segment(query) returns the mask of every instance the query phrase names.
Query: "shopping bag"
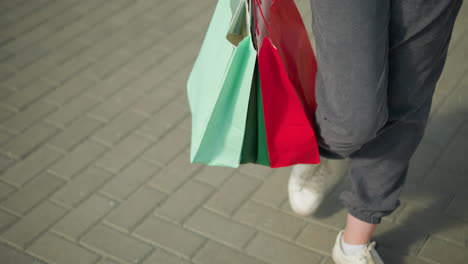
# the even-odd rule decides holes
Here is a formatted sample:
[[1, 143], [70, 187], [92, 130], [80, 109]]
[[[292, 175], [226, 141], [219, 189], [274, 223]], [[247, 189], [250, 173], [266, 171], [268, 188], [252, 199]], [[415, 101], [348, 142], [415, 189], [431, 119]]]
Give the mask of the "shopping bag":
[[269, 21], [267, 21], [261, 6], [260, 0], [254, 0], [256, 8], [255, 14], [256, 24], [260, 24], [257, 15], [260, 14], [260, 19], [264, 24], [267, 33], [262, 42], [256, 42], [259, 47], [258, 57], [267, 141], [267, 146], [271, 168], [287, 166], [300, 163], [317, 164], [320, 160], [313, 123], [313, 115], [315, 111], [315, 96], [314, 92], [315, 86], [316, 62], [303, 22], [293, 0], [279, 0], [273, 1], [269, 11]]
[[[189, 105], [192, 116], [192, 127], [190, 157], [191, 162], [201, 163], [211, 165], [233, 167], [238, 167], [240, 163], [245, 132], [248, 107], [257, 53], [253, 46], [251, 37], [250, 30], [238, 31], [238, 19], [245, 19], [245, 25], [249, 30], [251, 17], [248, 6], [247, 0], [219, 0], [217, 4], [199, 53], [195, 61], [187, 82], [187, 92]], [[237, 32], [247, 35], [237, 43], [232, 37]]]
[[258, 64], [256, 64], [253, 79], [248, 109], [245, 133], [241, 159], [241, 163], [252, 163], [264, 165], [269, 167], [270, 165], [266, 140], [266, 134], [264, 120], [264, 113], [261, 93], [260, 78], [258, 70]]
[[312, 124], [314, 123], [312, 119], [316, 110], [315, 91], [315, 85], [317, 69], [317, 64], [316, 60], [307, 31], [300, 14], [295, 4], [294, 0], [273, 0], [269, 14], [269, 37], [272, 43], [277, 47], [278, 55], [299, 98], [304, 105], [304, 109]]

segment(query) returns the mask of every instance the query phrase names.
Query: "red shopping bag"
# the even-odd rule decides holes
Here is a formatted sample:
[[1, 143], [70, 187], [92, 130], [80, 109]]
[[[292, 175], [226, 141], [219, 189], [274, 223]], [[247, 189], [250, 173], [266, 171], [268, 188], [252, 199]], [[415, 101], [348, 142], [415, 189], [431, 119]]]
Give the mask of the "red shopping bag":
[[[257, 40], [259, 67], [263, 102], [267, 143], [271, 167], [281, 167], [301, 163], [318, 164], [320, 160], [313, 124], [313, 116], [316, 108], [315, 95], [315, 79], [317, 68], [315, 57], [301, 17], [293, 0], [273, 0], [269, 12], [268, 21], [261, 7], [265, 7], [265, 1], [262, 6], [261, 0], [254, 0], [256, 9], [254, 13], [256, 18], [258, 36], [265, 35], [262, 41]], [[265, 34], [258, 25], [258, 13], [264, 23]]]

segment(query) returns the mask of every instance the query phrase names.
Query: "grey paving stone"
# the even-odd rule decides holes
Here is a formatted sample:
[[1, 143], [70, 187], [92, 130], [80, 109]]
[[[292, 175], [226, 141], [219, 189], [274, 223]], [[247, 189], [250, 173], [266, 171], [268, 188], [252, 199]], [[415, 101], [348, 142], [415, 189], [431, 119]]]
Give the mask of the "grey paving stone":
[[[131, 54], [133, 60], [142, 52], [150, 47], [161, 35], [155, 35], [154, 32], [155, 27], [153, 21], [147, 18], [143, 13], [137, 16], [132, 18], [129, 22], [122, 24], [118, 22], [112, 21], [111, 22], [120, 26], [119, 31], [115, 34], [113, 36], [117, 35], [123, 39], [129, 41], [124, 41], [121, 46], [117, 47], [116, 52], [122, 54]], [[147, 10], [144, 12], [148, 12], [151, 10]]]
[[13, 52], [17, 52], [22, 50], [33, 44], [38, 42], [51, 33], [52, 32], [48, 29], [40, 25], [38, 25], [38, 26], [30, 28], [31, 29], [17, 36], [7, 43], [4, 44], [3, 47], [8, 50]]
[[268, 263], [278, 264], [282, 263], [301, 264], [320, 263], [323, 257], [323, 256], [319, 254], [269, 235], [259, 232], [254, 239], [250, 241], [245, 250], [249, 254]]
[[174, 254], [165, 251], [161, 249], [158, 249], [148, 258], [142, 263], [145, 264], [159, 263], [172, 264], [189, 264], [192, 263]]
[[161, 66], [158, 60], [158, 64], [152, 66], [134, 81], [131, 85], [135, 89], [141, 91], [148, 92], [156, 88], [165, 80], [166, 80], [176, 73]]
[[104, 258], [102, 258], [101, 261], [98, 262], [98, 264], [118, 264], [118, 262], [116, 262], [116, 261], [106, 257]]
[[110, 21], [119, 25], [124, 25], [128, 23], [130, 23], [137, 18], [142, 16], [144, 13], [148, 12], [153, 8], [154, 8], [156, 3], [152, 1], [139, 1], [141, 2], [136, 2], [124, 9], [123, 11], [116, 14], [110, 18]]
[[174, 53], [164, 58], [161, 63], [157, 68], [162, 67], [170, 73], [176, 72], [187, 65], [193, 65], [196, 58], [196, 56], [200, 49], [202, 42], [203, 38], [200, 36], [194, 36], [190, 42], [179, 48], [177, 53]]
[[225, 246], [219, 243], [212, 241], [208, 241], [197, 253], [193, 260], [198, 263], [209, 264], [219, 264], [217, 263], [234, 264], [240, 263], [247, 264], [262, 264], [267, 263], [249, 256], [243, 252]]
[[426, 243], [423, 249], [420, 254], [422, 256], [441, 263], [454, 263], [460, 264], [465, 263], [468, 258], [468, 253], [464, 247], [461, 247], [439, 239], [434, 238], [430, 238]]
[[164, 166], [170, 162], [174, 157], [186, 148], [189, 143], [190, 139], [190, 135], [185, 131], [181, 129], [175, 128], [168, 133], [159, 141], [144, 153], [143, 158], [156, 163]]
[[45, 146], [38, 149], [23, 160], [19, 161], [10, 167], [3, 173], [0, 176], [5, 181], [14, 185], [18, 187], [22, 185], [28, 181], [36, 175], [50, 166], [54, 162], [62, 156], [63, 154], [51, 148]]
[[385, 262], [386, 263], [392, 263], [413, 264], [428, 264], [433, 262], [431, 261], [426, 258], [418, 256], [411, 256], [399, 253], [391, 250], [392, 249], [388, 249], [381, 247], [380, 246], [377, 250], [379, 254]]
[[133, 54], [121, 54], [114, 51], [114, 52], [105, 57], [101, 58], [90, 65], [84, 70], [84, 74], [89, 75], [97, 79], [104, 79], [111, 74], [128, 62], [131, 58]]
[[101, 101], [105, 101], [111, 96], [124, 88], [128, 82], [130, 82], [134, 76], [130, 74], [125, 72], [120, 72], [122, 73], [112, 75], [108, 78], [104, 80], [95, 80], [95, 83], [87, 89], [84, 93], [88, 96], [95, 98]]
[[442, 150], [442, 147], [438, 145], [433, 143], [427, 142], [423, 139], [423, 140], [417, 149], [410, 161], [409, 169], [407, 178], [407, 182], [416, 184], [421, 182], [425, 179], [427, 175], [434, 167], [439, 157]]
[[285, 214], [277, 209], [273, 209], [269, 207], [261, 205], [251, 201], [248, 201], [234, 214], [233, 219], [242, 223], [244, 223], [255, 228], [271, 234], [275, 236], [279, 236], [285, 239], [291, 240], [296, 237], [306, 224], [306, 222], [298, 218]]
[[210, 199], [206, 202], [205, 207], [209, 208], [226, 216], [230, 216], [244, 203], [245, 203], [254, 192], [262, 183], [257, 179], [239, 174], [234, 174], [224, 183]]
[[189, 154], [187, 151], [183, 151], [166, 167], [157, 173], [158, 174], [147, 183], [153, 187], [164, 191], [168, 193], [171, 193], [182, 184], [192, 176], [201, 166], [200, 164], [191, 164], [189, 161]]
[[91, 28], [87, 31], [80, 35], [80, 40], [87, 44], [91, 45], [101, 41], [112, 35], [113, 33], [117, 31], [119, 27], [107, 21], [102, 21]]
[[441, 191], [451, 194], [455, 195], [456, 194], [463, 194], [467, 192], [464, 186], [466, 186], [467, 179], [466, 174], [461, 173], [456, 171], [456, 169], [452, 168], [437, 167], [431, 171], [426, 178], [424, 183], [432, 187], [433, 188], [437, 188]]
[[[64, 47], [72, 42], [76, 42], [81, 44], [75, 45], [72, 46], [76, 47], [82, 45], [88, 46], [86, 44], [80, 41], [74, 41], [73, 37], [74, 38], [78, 37], [82, 33], [89, 29], [89, 26], [83, 24], [82, 21], [86, 19], [86, 17], [82, 17], [82, 18], [70, 24], [66, 25], [61, 29], [49, 35], [46, 39], [42, 41], [42, 45], [52, 50], [50, 54], [51, 60], [55, 62], [55, 64], [59, 65], [65, 62], [66, 58], [71, 54], [66, 51], [70, 51], [71, 46]], [[58, 53], [62, 56], [57, 56], [54, 52]]]
[[[59, 18], [65, 14], [67, 14], [69, 17], [73, 11], [73, 6], [75, 3], [69, 1], [65, 1], [61, 2], [53, 2], [43, 8], [37, 10], [33, 13], [27, 16], [22, 22], [24, 23], [25, 19], [30, 25], [35, 27], [40, 26], [45, 26], [54, 23], [52, 22], [58, 20], [63, 23], [67, 22], [62, 20]], [[54, 28], [49, 28], [53, 31], [57, 29]]]
[[94, 263], [100, 258], [97, 254], [68, 241], [55, 235], [50, 233], [46, 233], [33, 243], [27, 251], [32, 254], [50, 263], [70, 263], [83, 264]]
[[41, 45], [35, 45], [37, 46], [33, 49], [24, 49], [22, 53], [16, 53], [5, 62], [6, 63], [10, 66], [18, 70], [23, 68], [29, 64], [44, 56], [49, 52], [46, 48], [39, 46]]
[[143, 186], [130, 196], [108, 215], [106, 216], [105, 221], [126, 232], [129, 232], [135, 228], [143, 219], [153, 212], [156, 207], [165, 197], [165, 194], [152, 188], [145, 186]]
[[94, 225], [114, 208], [116, 207], [117, 203], [110, 199], [97, 195], [93, 194], [75, 209], [71, 211], [63, 218], [59, 222], [53, 226], [53, 231], [61, 234], [66, 236], [71, 239], [76, 240], [80, 237], [89, 229]]
[[266, 166], [255, 164], [244, 164], [240, 166], [239, 171], [245, 174], [256, 177], [260, 179], [265, 179], [275, 170]]
[[190, 23], [187, 23], [182, 26], [185, 29], [190, 29], [197, 33], [201, 35], [203, 35], [206, 31], [211, 20], [211, 15], [213, 14], [215, 6], [215, 2], [211, 1], [213, 3], [210, 5], [205, 7], [201, 12], [191, 19]]
[[[256, 201], [276, 208], [280, 207], [282, 202], [287, 198], [287, 184], [290, 168], [285, 167], [285, 168], [276, 169], [263, 183], [253, 196], [252, 199]], [[273, 193], [276, 195], [271, 195]]]
[[112, 176], [110, 173], [99, 168], [89, 167], [84, 171], [78, 174], [59, 190], [52, 195], [51, 199], [59, 203], [69, 207], [73, 207], [77, 205], [98, 189], [105, 182]]
[[410, 206], [406, 206], [399, 215], [396, 222], [414, 227], [412, 228], [418, 230], [427, 234], [431, 234], [457, 244], [464, 246], [465, 242], [468, 237], [468, 223], [455, 218], [449, 217], [447, 215], [438, 213], [430, 209]]
[[180, 224], [193, 212], [204, 203], [214, 190], [213, 188], [204, 184], [199, 183], [195, 181], [188, 181], [178, 189], [174, 192], [156, 209], [155, 213], [158, 215]]
[[36, 207], [12, 226], [0, 235], [0, 239], [19, 248], [23, 249], [29, 245], [29, 243], [44, 231], [48, 229], [55, 222], [62, 217], [65, 213], [64, 209], [46, 201], [47, 202], [42, 203]]
[[[48, 29], [52, 32], [55, 32], [62, 29], [67, 25], [71, 24], [82, 17], [82, 15], [78, 12], [74, 10], [74, 8], [77, 3], [78, 2], [72, 2], [74, 3], [63, 4], [67, 6], [62, 6], [60, 9], [58, 14], [54, 15], [53, 19], [50, 19], [45, 22], [42, 26]], [[50, 15], [50, 11], [46, 12]]]
[[417, 184], [407, 183], [404, 187], [404, 192], [403, 190], [400, 196], [400, 200], [402, 203], [409, 204], [414, 206], [430, 208], [433, 210], [438, 210], [442, 212], [446, 210], [448, 205], [453, 198], [453, 194], [442, 191], [436, 186], [430, 186], [423, 184]]
[[[19, 217], [16, 216], [2, 210], [0, 212], [0, 232], [5, 230], [15, 223], [17, 220], [18, 222]], [[1, 253], [0, 255], [1, 257]]]
[[405, 224], [396, 223], [389, 221], [385, 221], [380, 225], [374, 234], [372, 239], [376, 241], [379, 249], [382, 248], [382, 249], [391, 251], [396, 254], [409, 255], [415, 256], [419, 253], [428, 237], [429, 236], [426, 229], [419, 226], [421, 225]]
[[151, 145], [151, 142], [141, 137], [132, 134], [126, 137], [97, 161], [97, 165], [98, 165], [112, 172], [117, 173], [122, 169], [130, 162], [139, 156], [145, 149]]
[[89, 79], [80, 74], [78, 74], [66, 82], [57, 86], [55, 90], [45, 96], [44, 100], [59, 104], [63, 106], [79, 95], [87, 89], [96, 83], [96, 82]]
[[68, 152], [79, 144], [83, 142], [88, 138], [99, 128], [103, 125], [103, 122], [97, 120], [86, 116], [82, 116], [84, 117], [79, 118], [73, 122], [67, 127], [49, 140], [49, 143], [63, 150]]
[[2, 182], [0, 182], [0, 201], [2, 201], [7, 198], [8, 198], [10, 194], [12, 194], [15, 190], [15, 188], [9, 185]]
[[156, 217], [148, 217], [142, 224], [138, 226], [134, 232], [135, 235], [144, 240], [182, 256], [189, 259], [200, 247], [206, 239], [201, 236], [179, 226]]
[[155, 141], [157, 141], [169, 131], [175, 127], [185, 117], [189, 115], [188, 113], [184, 111], [173, 101], [168, 104], [164, 106], [157, 112], [152, 114], [147, 114], [151, 117], [138, 129], [138, 133], [139, 133]]
[[7, 140], [8, 140], [12, 137], [11, 133], [5, 132], [7, 131], [0, 131], [0, 146], [4, 144], [6, 144]]
[[193, 177], [196, 179], [203, 182], [208, 184], [214, 187], [221, 187], [221, 185], [237, 171], [236, 169], [232, 168], [216, 166], [206, 166], [206, 165]]
[[70, 179], [77, 173], [78, 173], [91, 164], [104, 153], [107, 149], [101, 145], [96, 143], [92, 141], [85, 141], [76, 148], [71, 151], [71, 152], [66, 154], [62, 159], [58, 161], [48, 169], [52, 173], [66, 179]]
[[25, 214], [32, 208], [54, 192], [66, 182], [64, 180], [56, 177], [47, 173], [41, 173], [8, 197], [8, 198], [0, 204], [0, 206], [18, 214], [23, 215]]
[[468, 195], [462, 195], [460, 194], [455, 196], [454, 201], [448, 206], [447, 211], [446, 211], [448, 215], [453, 216], [468, 222], [468, 210], [466, 206], [468, 203]]
[[[468, 148], [468, 120], [464, 124], [454, 137], [451, 143], [444, 152], [439, 161], [437, 165], [441, 168], [445, 168], [449, 169], [455, 173], [466, 175], [468, 172], [468, 165], [465, 157], [465, 153]], [[467, 107], [467, 114], [468, 112], [468, 105]]]
[[103, 102], [97, 107], [91, 110], [89, 114], [93, 116], [97, 117], [103, 120], [108, 121], [112, 119], [128, 107], [138, 100], [140, 94], [133, 93], [129, 90], [121, 90]]
[[6, 99], [4, 103], [9, 107], [16, 111], [20, 111], [39, 99], [45, 94], [55, 88], [53, 85], [42, 80], [40, 80], [29, 85], [28, 86], [14, 94], [13, 94]]
[[[2, 107], [1, 106], [0, 117], [0, 121], [2, 124], [3, 126], [3, 122], [4, 122], [12, 116], [13, 116], [14, 112], [11, 110], [6, 109], [8, 108]], [[7, 89], [1, 89], [0, 91], [4, 91]], [[6, 97], [10, 95], [9, 93], [8, 95], [4, 97]], [[2, 133], [6, 133], [6, 131], [5, 131]], [[12, 91], [11, 91], [12, 93], [14, 92]], [[2, 95], [1, 93], [0, 95]]]
[[67, 104], [60, 108], [52, 114], [48, 116], [46, 120], [51, 123], [58, 125], [56, 126], [64, 127], [68, 126], [73, 121], [80, 117], [90, 110], [100, 102], [93, 98], [89, 97], [85, 95], [81, 95], [76, 97], [71, 101]]
[[36, 258], [18, 250], [2, 243], [0, 243], [0, 256], [2, 256], [2, 263], [7, 264], [28, 264], [32, 263], [39, 264], [44, 264], [46, 263]]
[[200, 209], [191, 216], [183, 225], [194, 231], [219, 242], [238, 249], [243, 248], [246, 244], [254, 235], [256, 231], [252, 228], [246, 226], [220, 215], [204, 209]]
[[52, 112], [55, 108], [54, 106], [39, 101], [29, 106], [22, 111], [12, 116], [7, 120], [1, 124], [4, 129], [13, 133], [16, 134], [20, 133], [32, 125], [36, 122], [44, 118], [48, 114]]
[[[83, 44], [89, 47], [81, 53], [81, 55], [95, 62], [99, 61], [101, 58], [105, 58], [111, 54], [129, 40], [129, 39], [122, 36], [119, 31], [113, 33], [113, 34], [102, 39], [96, 43], [90, 43], [90, 41], [82, 40]], [[82, 34], [87, 34], [88, 31], [92, 30], [92, 26], [88, 26]], [[92, 77], [92, 76], [97, 77], [94, 75], [89, 75], [90, 72], [88, 70], [87, 74]], [[115, 25], [111, 25], [111, 27], [115, 27]]]
[[46, 73], [56, 67], [56, 65], [48, 61], [46, 57], [43, 57], [37, 60], [18, 71], [17, 71], [8, 78], [2, 82], [9, 87], [17, 89], [23, 88], [27, 85], [40, 78]]
[[[59, 32], [55, 32], [49, 36], [48, 36], [47, 40], [43, 41], [41, 44], [49, 49], [49, 53], [47, 55], [50, 61], [51, 61], [57, 65], [62, 65], [74, 57], [78, 55], [90, 47], [82, 42], [74, 41], [70, 41], [64, 42], [59, 39], [57, 39], [56, 35], [59, 35]], [[65, 29], [72, 28], [74, 24], [68, 25], [63, 25]], [[81, 28], [77, 29], [81, 31]]]
[[39, 147], [51, 137], [58, 133], [59, 129], [53, 126], [43, 122], [40, 122], [35, 124], [31, 127], [20, 134], [16, 136], [10, 140], [6, 144], [1, 147], [3, 153], [9, 156], [15, 157], [17, 159], [23, 159], [32, 152]]
[[453, 90], [463, 77], [467, 70], [468, 66], [464, 62], [468, 54], [466, 51], [468, 46], [468, 34], [464, 34], [463, 39], [454, 48], [451, 52], [447, 59], [446, 64], [442, 73], [440, 80], [438, 81], [437, 88], [441, 93], [449, 94]]
[[[15, 71], [14, 68], [4, 64], [0, 64], [0, 81], [6, 79], [12, 75]], [[2, 54], [1, 48], [0, 51], [0, 62], [6, 59], [12, 55]], [[4, 91], [2, 88], [2, 93], [0, 94], [0, 98], [6, 98], [8, 95], [9, 97], [9, 91]]]
[[151, 252], [152, 248], [151, 246], [127, 235], [125, 235], [109, 227], [108, 227], [101, 224], [94, 227], [80, 241], [88, 247], [127, 262], [133, 263], [137, 263], [140, 261]]
[[151, 177], [155, 175], [159, 169], [158, 167], [150, 163], [143, 160], [138, 159], [132, 163], [121, 172], [108, 181], [100, 190], [102, 193], [120, 200], [124, 200], [141, 186], [148, 181]]
[[[152, 90], [150, 94], [139, 100], [133, 107], [135, 110], [151, 115], [163, 107], [179, 94], [179, 91], [172, 89], [167, 89], [168, 87], [163, 86]], [[179, 108], [174, 110], [179, 112], [183, 112], [180, 106]]]
[[335, 243], [339, 230], [332, 229], [321, 225], [311, 223], [306, 226], [301, 232], [295, 241], [300, 245], [309, 248], [313, 250], [318, 250], [322, 253], [327, 255], [331, 255], [333, 247]]
[[138, 44], [140, 50], [139, 54], [133, 50], [136, 49], [135, 45], [124, 45], [124, 47], [120, 48], [117, 52], [128, 54], [132, 54], [133, 56], [127, 63], [123, 65], [123, 68], [131, 72], [138, 73], [143, 73], [154, 65], [158, 63], [161, 59], [168, 55], [169, 53], [157, 45], [157, 41], [158, 37], [163, 38], [165, 35], [159, 32], [152, 33], [157, 34], [156, 39], [156, 45], [155, 42], [155, 38], [148, 38], [145, 33], [145, 38], [137, 38]]
[[111, 146], [117, 143], [121, 139], [133, 131], [138, 127], [146, 120], [145, 116], [144, 116], [133, 111], [125, 111], [120, 114], [114, 119], [96, 132], [93, 137], [106, 144]]
[[74, 10], [81, 13], [82, 14], [87, 14], [88, 12], [92, 12], [98, 8], [103, 4], [104, 0], [97, 0], [93, 1], [83, 1], [78, 4], [79, 5], [74, 6]]
[[2, 172], [8, 168], [11, 165], [15, 162], [13, 157], [9, 156], [5, 156], [0, 154], [0, 172]]

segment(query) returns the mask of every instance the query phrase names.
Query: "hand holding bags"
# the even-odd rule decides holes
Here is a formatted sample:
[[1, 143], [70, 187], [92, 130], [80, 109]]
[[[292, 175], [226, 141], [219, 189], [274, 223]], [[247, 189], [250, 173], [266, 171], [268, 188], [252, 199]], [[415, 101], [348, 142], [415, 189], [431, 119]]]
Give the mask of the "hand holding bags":
[[[251, 37], [251, 19], [249, 9], [255, 7], [252, 12], [257, 16], [260, 0], [251, 0], [251, 5], [245, 0], [219, 0], [207, 32], [201, 49], [189, 78], [187, 86], [190, 107], [192, 114], [191, 162], [222, 166], [237, 167], [242, 163], [251, 162], [261, 164], [275, 168], [300, 163], [319, 163], [319, 157], [311, 120], [315, 109], [314, 92], [315, 60], [305, 28], [293, 0], [277, 0], [270, 8], [270, 23], [261, 12], [266, 32], [263, 42], [259, 40], [262, 27], [255, 26], [256, 38]], [[257, 55], [252, 42], [255, 40], [259, 47], [258, 65], [256, 65]], [[305, 57], [297, 56], [304, 52]], [[284, 31], [291, 30], [292, 35]]]

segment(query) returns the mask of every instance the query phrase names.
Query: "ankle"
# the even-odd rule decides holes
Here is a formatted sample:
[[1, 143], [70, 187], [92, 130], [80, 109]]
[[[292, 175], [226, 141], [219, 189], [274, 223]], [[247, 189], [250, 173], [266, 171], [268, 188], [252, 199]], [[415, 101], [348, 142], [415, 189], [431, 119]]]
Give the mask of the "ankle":
[[360, 251], [368, 245], [368, 243], [362, 244], [349, 244], [344, 241], [344, 236], [342, 236], [340, 242], [341, 247], [344, 254], [348, 256]]
[[353, 237], [352, 239], [349, 239], [346, 234], [347, 234], [345, 230], [343, 233], [342, 239], [343, 241], [344, 242], [349, 245], [361, 245], [370, 243], [370, 238], [357, 238]]

